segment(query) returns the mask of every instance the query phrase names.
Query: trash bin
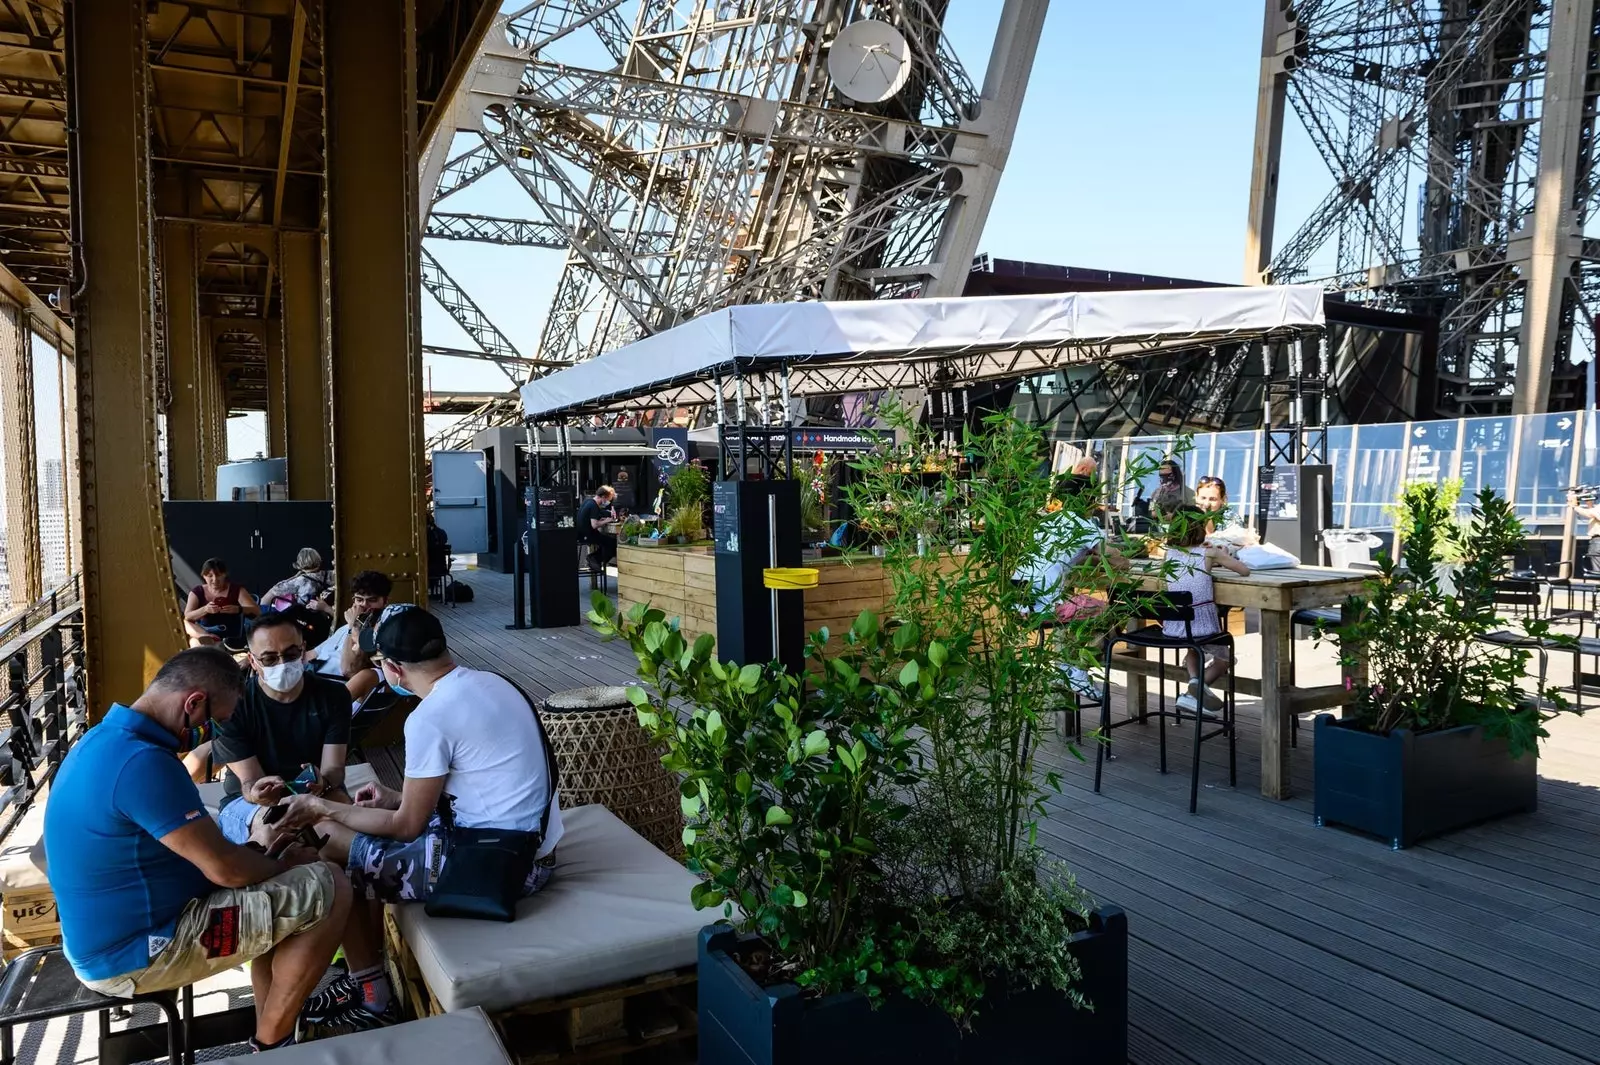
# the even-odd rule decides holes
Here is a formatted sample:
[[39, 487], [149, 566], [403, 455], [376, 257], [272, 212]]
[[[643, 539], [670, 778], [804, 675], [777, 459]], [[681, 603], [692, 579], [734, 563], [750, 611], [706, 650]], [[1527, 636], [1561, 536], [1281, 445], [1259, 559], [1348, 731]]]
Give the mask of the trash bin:
[[1383, 546], [1382, 541], [1368, 530], [1360, 529], [1330, 529], [1323, 532], [1323, 539], [1329, 553], [1330, 567], [1338, 569], [1351, 569], [1363, 565], [1371, 565], [1373, 549]]

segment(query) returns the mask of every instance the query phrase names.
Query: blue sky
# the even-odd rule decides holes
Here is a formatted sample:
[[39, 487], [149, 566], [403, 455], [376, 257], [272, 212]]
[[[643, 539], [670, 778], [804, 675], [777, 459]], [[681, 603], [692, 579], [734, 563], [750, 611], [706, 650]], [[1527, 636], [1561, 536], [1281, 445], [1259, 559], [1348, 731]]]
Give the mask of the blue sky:
[[[1255, 115], [1263, 5], [1259, 0], [1160, 0], [1106, 4], [1054, 0], [1046, 23], [1010, 159], [979, 249], [996, 257], [1232, 282], [1240, 281]], [[522, 351], [533, 353], [562, 259], [561, 252], [432, 241], [428, 247]], [[1326, 172], [1291, 114], [1287, 124], [1278, 231], [1284, 238], [1330, 185]], [[1001, 0], [952, 0], [948, 35], [976, 83], [980, 85]], [[519, 187], [501, 174], [447, 200], [450, 210], [525, 216], [534, 209]], [[431, 384], [436, 389], [499, 389], [505, 380], [489, 365], [441, 358], [428, 360]], [[423, 296], [424, 336], [428, 343], [468, 347], [472, 344], [430, 297]], [[235, 448], [242, 456], [260, 448], [260, 429], [235, 419]]]

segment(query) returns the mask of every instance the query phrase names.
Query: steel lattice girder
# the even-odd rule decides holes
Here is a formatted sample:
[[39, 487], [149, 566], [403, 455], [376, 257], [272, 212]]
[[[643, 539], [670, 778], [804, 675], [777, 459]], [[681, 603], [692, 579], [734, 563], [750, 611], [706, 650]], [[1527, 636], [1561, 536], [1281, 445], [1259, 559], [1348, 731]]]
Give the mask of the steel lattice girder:
[[[542, 361], [586, 358], [714, 307], [750, 300], [915, 296], [948, 267], [965, 275], [966, 262], [942, 263], [953, 247], [971, 250], [948, 230], [982, 228], [984, 158], [995, 158], [987, 139], [1021, 98], [991, 101], [987, 122], [978, 122], [978, 94], [943, 34], [944, 0], [773, 0], [748, 13], [743, 6], [687, 11], [669, 0], [560, 0], [509, 11], [506, 33], [529, 58], [517, 93], [479, 92], [483, 139], [447, 162], [432, 201], [436, 203], [502, 167], [530, 194], [542, 217], [538, 222], [446, 214], [427, 231], [443, 238], [540, 244], [562, 233], [569, 251], [540, 343]], [[821, 60], [846, 18], [890, 21], [906, 36], [914, 67], [905, 91], [884, 106], [856, 106], [837, 96]], [[595, 35], [617, 64], [613, 72], [557, 61], [580, 29]], [[1007, 0], [997, 41], [1012, 41], [1008, 26], [1042, 23], [1044, 0]], [[991, 68], [1012, 70], [1009, 85], [1025, 85], [1033, 51], [1012, 43], [1017, 65], [991, 58]], [[950, 209], [960, 195], [975, 196], [980, 208], [953, 215]], [[956, 169], [980, 184], [964, 189]]]
[[[1290, 280], [1324, 272], [1309, 266], [1314, 255], [1331, 246], [1338, 262], [1323, 281], [1364, 301], [1439, 315], [1441, 402], [1462, 415], [1547, 408], [1552, 372], [1559, 376], [1576, 337], [1593, 344], [1593, 316], [1581, 294], [1595, 287], [1584, 279], [1600, 270], [1582, 244], [1581, 230], [1600, 197], [1596, 179], [1595, 90], [1583, 74], [1595, 64], [1594, 4], [1585, 0], [1435, 0], [1402, 6], [1380, 0], [1312, 0], [1280, 16], [1269, 3], [1265, 70], [1286, 70], [1287, 96], [1336, 180], [1334, 188], [1271, 260], [1271, 279]], [[1276, 57], [1271, 42], [1275, 16], [1278, 29]], [[1580, 401], [1571, 392], [1557, 402]]]
[[566, 247], [566, 234], [549, 222], [434, 211], [429, 214], [423, 236], [451, 240], [468, 241], [508, 246], [562, 248]]
[[527, 362], [516, 348], [488, 318], [466, 292], [454, 281], [425, 246], [421, 250], [421, 273], [423, 286], [465, 331], [483, 348], [487, 358], [492, 359], [513, 385], [521, 383], [521, 378], [508, 366], [510, 362]]

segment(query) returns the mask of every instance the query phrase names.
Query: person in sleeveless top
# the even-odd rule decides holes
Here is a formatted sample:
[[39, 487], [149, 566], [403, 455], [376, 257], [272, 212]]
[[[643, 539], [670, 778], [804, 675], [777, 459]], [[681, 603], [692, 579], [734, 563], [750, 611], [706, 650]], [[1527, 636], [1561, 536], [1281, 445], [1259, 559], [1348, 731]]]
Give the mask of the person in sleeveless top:
[[[1202, 639], [1222, 633], [1221, 619], [1216, 604], [1210, 565], [1215, 564], [1241, 575], [1250, 573], [1249, 567], [1239, 561], [1224, 549], [1205, 545], [1207, 522], [1205, 513], [1195, 506], [1181, 506], [1174, 514], [1165, 549], [1165, 557], [1169, 568], [1167, 591], [1189, 593], [1192, 597], [1194, 616], [1192, 622], [1164, 621], [1163, 631], [1168, 637]], [[1222, 698], [1209, 687], [1226, 672], [1230, 660], [1227, 645], [1219, 643], [1205, 646], [1205, 663], [1193, 648], [1186, 651], [1185, 664], [1189, 679], [1187, 692], [1176, 701], [1179, 709], [1198, 713], [1202, 706], [1208, 713], [1222, 707]]]
[[221, 643], [242, 646], [243, 619], [257, 617], [261, 612], [258, 603], [248, 590], [229, 580], [227, 565], [221, 558], [210, 558], [203, 563], [201, 569], [202, 582], [190, 590], [184, 609], [185, 628], [192, 646]]

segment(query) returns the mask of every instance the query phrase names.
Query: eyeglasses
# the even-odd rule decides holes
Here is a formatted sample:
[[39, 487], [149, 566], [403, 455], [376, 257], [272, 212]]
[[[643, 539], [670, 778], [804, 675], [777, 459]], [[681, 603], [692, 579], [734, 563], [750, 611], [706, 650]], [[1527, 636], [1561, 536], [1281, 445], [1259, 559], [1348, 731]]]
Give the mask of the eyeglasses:
[[1197, 484], [1197, 488], [1212, 487], [1225, 488], [1224, 482], [1221, 478], [1213, 476], [1205, 476], [1198, 479]]
[[280, 653], [268, 652], [253, 656], [261, 666], [268, 668], [287, 662], [291, 663], [301, 660], [306, 650], [299, 646], [293, 646]]

